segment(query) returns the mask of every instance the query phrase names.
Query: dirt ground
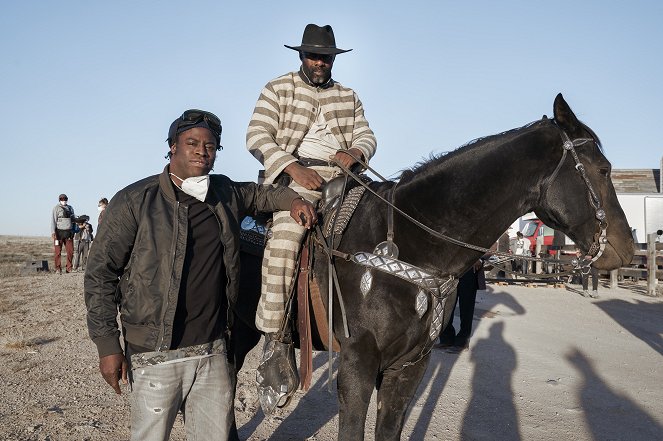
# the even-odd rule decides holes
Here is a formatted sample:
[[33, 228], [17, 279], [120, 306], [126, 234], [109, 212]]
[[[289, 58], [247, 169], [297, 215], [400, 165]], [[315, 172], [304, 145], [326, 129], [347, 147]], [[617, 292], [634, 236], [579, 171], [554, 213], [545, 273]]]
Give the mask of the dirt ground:
[[[563, 288], [490, 285], [477, 296], [474, 330], [469, 349], [457, 355], [434, 349], [426, 375], [408, 413], [402, 440], [663, 440], [663, 402], [660, 389], [663, 376], [663, 297], [647, 297], [644, 285], [630, 283], [613, 290], [601, 285], [598, 300], [581, 297], [577, 284]], [[83, 273], [17, 275], [25, 260], [47, 258], [52, 267], [50, 239], [0, 236], [0, 373], [2, 396], [0, 403], [0, 440], [128, 440], [128, 392], [117, 397], [98, 374], [96, 350], [87, 337], [82, 289]], [[241, 438], [249, 440], [334, 440], [338, 429], [336, 392], [327, 392], [327, 353], [317, 353], [314, 358], [315, 374], [310, 392], [297, 394], [293, 403], [275, 416], [265, 417], [258, 405], [254, 385], [258, 354], [255, 348], [240, 374], [236, 410]], [[372, 401], [366, 428], [366, 440], [373, 440], [376, 405]], [[170, 439], [185, 440], [181, 418]]]

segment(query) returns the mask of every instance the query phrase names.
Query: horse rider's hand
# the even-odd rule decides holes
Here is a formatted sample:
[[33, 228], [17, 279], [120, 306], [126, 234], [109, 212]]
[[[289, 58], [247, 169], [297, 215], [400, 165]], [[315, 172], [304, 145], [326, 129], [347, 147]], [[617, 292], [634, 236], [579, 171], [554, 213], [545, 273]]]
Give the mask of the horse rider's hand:
[[299, 225], [303, 226], [308, 229], [317, 223], [317, 214], [315, 209], [313, 205], [309, 202], [300, 197], [298, 197], [292, 201], [291, 205], [291, 209], [290, 213], [292, 218], [296, 220]]
[[314, 170], [303, 166], [299, 163], [293, 162], [284, 169], [284, 172], [291, 176], [293, 180], [303, 187], [309, 190], [318, 190], [324, 182], [323, 178]]
[[107, 383], [114, 389], [117, 394], [121, 394], [121, 390], [119, 385], [119, 381], [121, 378], [123, 384], [128, 384], [127, 376], [128, 370], [128, 364], [123, 354], [111, 354], [100, 358], [99, 363], [99, 368], [102, 376]]
[[333, 161], [342, 165], [348, 169], [358, 161], [354, 158], [362, 158], [362, 154], [360, 150], [356, 148], [352, 148], [347, 151], [339, 150], [332, 158]]

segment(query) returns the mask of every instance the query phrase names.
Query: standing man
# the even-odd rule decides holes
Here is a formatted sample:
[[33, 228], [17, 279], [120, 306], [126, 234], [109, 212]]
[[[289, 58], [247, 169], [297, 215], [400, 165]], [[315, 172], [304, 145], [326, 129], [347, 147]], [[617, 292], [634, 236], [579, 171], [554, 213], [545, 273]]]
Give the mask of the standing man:
[[[486, 290], [484, 268], [483, 270], [484, 263], [481, 258], [459, 278], [459, 282], [457, 286], [457, 292], [456, 301], [453, 306], [450, 321], [441, 333], [439, 337], [439, 344], [435, 347], [440, 348], [454, 347], [453, 351], [461, 351], [468, 348], [472, 330], [477, 290]], [[453, 321], [456, 304], [458, 304], [460, 309], [460, 328], [457, 334], [453, 325]]]
[[85, 271], [90, 247], [90, 243], [94, 240], [93, 228], [88, 222], [90, 216], [82, 215], [77, 220], [78, 231], [75, 233], [74, 237], [78, 239], [75, 245], [75, 249], [74, 270], [78, 270], [80, 265], [81, 271]]
[[[220, 146], [221, 125], [218, 117], [207, 111], [188, 110], [172, 123], [168, 132], [169, 162], [161, 174], [148, 177], [130, 185], [116, 194], [109, 204], [90, 255], [84, 283], [88, 331], [98, 350], [100, 371], [107, 383], [120, 395], [120, 380], [126, 384], [128, 376], [132, 386], [131, 415], [132, 440], [168, 440], [178, 410], [183, 412], [188, 439], [200, 440], [225, 440], [233, 421], [233, 383], [226, 353], [226, 341], [232, 322], [232, 311], [239, 294], [239, 226], [243, 216], [260, 211], [286, 210], [305, 227], [310, 227], [316, 219], [312, 205], [288, 188], [235, 182], [223, 175], [210, 175]], [[119, 309], [125, 352], [123, 352], [116, 317]]]
[[[247, 131], [247, 149], [265, 166], [259, 177], [259, 182], [269, 183], [287, 181], [290, 187], [307, 200], [315, 204], [320, 198], [321, 185], [342, 172], [333, 162], [340, 163], [349, 168], [360, 159], [367, 162], [376, 152], [376, 139], [365, 118], [363, 106], [355, 92], [332, 79], [332, 69], [336, 55], [350, 51], [337, 48], [332, 27], [309, 24], [305, 28], [300, 46], [284, 46], [298, 52], [301, 65], [299, 70], [285, 74], [269, 82], [261, 92]], [[262, 290], [256, 318], [256, 326], [266, 333], [267, 343], [279, 328], [293, 276], [295, 263], [305, 231], [285, 212], [276, 212], [273, 217], [272, 236], [267, 243], [262, 266]]]
[[[516, 234], [516, 238], [511, 241], [510, 246], [510, 252], [515, 256], [524, 256], [529, 255], [529, 248], [530, 244], [529, 240], [524, 238], [523, 232], [518, 231]], [[526, 263], [523, 259], [519, 258], [513, 258], [511, 262], [512, 268], [513, 273], [526, 273], [525, 268]]]
[[[583, 268], [581, 271], [581, 281], [583, 290], [582, 295], [585, 297], [598, 298], [598, 288], [599, 276], [598, 269], [594, 266], [590, 264], [589, 268]], [[586, 260], [591, 260], [591, 256], [583, 256], [581, 249], [577, 247], [575, 249], [576, 257], [581, 263], [583, 258]], [[592, 278], [592, 290], [591, 294], [588, 290], [589, 278], [590, 274]]]
[[54, 242], [54, 256], [55, 270], [58, 274], [62, 274], [61, 261], [62, 246], [65, 247], [67, 259], [66, 264], [66, 272], [69, 273], [72, 271], [74, 250], [73, 241], [73, 223], [75, 216], [73, 207], [68, 204], [68, 198], [66, 194], [59, 194], [59, 203], [52, 209], [51, 226], [51, 236]]
[[98, 229], [102, 222], [104, 213], [106, 208], [108, 204], [109, 203], [107, 198], [104, 197], [98, 201], [98, 212], [99, 212], [97, 225], [97, 229]]

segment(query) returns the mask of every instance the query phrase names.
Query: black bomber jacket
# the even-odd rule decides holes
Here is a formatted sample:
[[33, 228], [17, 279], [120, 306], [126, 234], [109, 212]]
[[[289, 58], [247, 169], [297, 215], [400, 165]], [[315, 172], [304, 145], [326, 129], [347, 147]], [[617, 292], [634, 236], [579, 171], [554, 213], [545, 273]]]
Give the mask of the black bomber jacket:
[[[117, 315], [119, 309], [125, 340], [132, 344], [157, 351], [170, 349], [174, 321], [187, 242], [187, 207], [177, 202], [167, 166], [161, 174], [149, 177], [130, 185], [117, 193], [107, 207], [103, 223], [91, 248], [84, 280], [84, 290], [89, 335], [97, 347], [99, 356], [122, 353]], [[232, 324], [232, 309], [238, 297], [239, 277], [239, 234], [240, 224], [245, 215], [282, 210], [289, 210], [293, 200], [300, 196], [288, 187], [263, 186], [252, 182], [238, 183], [223, 175], [210, 175], [210, 184], [206, 202], [219, 221], [224, 261], [227, 277], [226, 295], [228, 300], [228, 325]]]

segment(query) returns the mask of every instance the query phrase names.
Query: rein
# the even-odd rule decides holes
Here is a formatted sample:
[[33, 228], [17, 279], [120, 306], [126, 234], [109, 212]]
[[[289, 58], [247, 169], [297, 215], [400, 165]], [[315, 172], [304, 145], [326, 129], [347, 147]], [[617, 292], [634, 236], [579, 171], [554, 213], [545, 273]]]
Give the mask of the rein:
[[[579, 138], [571, 140], [564, 130], [556, 124], [561, 133], [563, 142], [563, 154], [557, 166], [544, 185], [544, 191], [547, 192], [550, 186], [557, 176], [566, 158], [568, 152], [570, 152], [575, 162], [575, 168], [580, 173], [587, 188], [590, 198], [590, 203], [595, 210], [599, 231], [595, 236], [592, 245], [582, 260], [586, 260], [586, 263], [581, 264], [581, 259], [573, 259], [572, 264], [572, 269], [564, 272], [555, 273], [555, 277], [571, 274], [578, 271], [585, 273], [589, 271], [591, 264], [597, 260], [603, 253], [607, 242], [607, 228], [606, 213], [601, 207], [601, 202], [586, 174], [585, 167], [580, 161], [575, 148], [590, 142], [597, 142], [591, 138]], [[434, 237], [458, 246], [487, 254], [503, 257], [514, 258], [513, 254], [493, 250], [464, 242], [434, 230], [403, 211], [372, 189], [353, 172], [342, 164], [334, 161], [334, 163], [357, 182], [382, 201], [392, 210], [397, 212], [410, 222]], [[351, 156], [366, 169], [370, 171], [384, 182], [388, 181], [361, 159], [346, 150], [345, 153]], [[525, 256], [518, 256], [522, 260], [560, 265], [560, 263], [554, 259]], [[533, 276], [523, 275], [527, 278], [534, 278]], [[347, 260], [347, 256], [339, 255]]]

